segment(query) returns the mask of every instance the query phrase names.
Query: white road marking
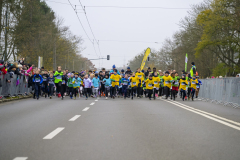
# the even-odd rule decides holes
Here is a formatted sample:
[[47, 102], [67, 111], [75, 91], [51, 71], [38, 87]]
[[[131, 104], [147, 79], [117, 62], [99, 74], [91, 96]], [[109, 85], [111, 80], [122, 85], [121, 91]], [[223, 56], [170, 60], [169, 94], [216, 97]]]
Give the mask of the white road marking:
[[27, 160], [29, 158], [27, 157], [17, 157], [12, 160]]
[[194, 110], [187, 107], [185, 107], [182, 105], [175, 103], [174, 103], [170, 101], [164, 100], [165, 101], [169, 103], [173, 104], [179, 107], [187, 110], [200, 115], [207, 118], [217, 122], [223, 124], [227, 126], [235, 129], [240, 131], [240, 127], [238, 127], [229, 123], [226, 122], [210, 116]]
[[94, 105], [96, 103], [93, 102], [89, 105]]
[[240, 123], [236, 122], [232, 120], [227, 119], [216, 115], [214, 114], [209, 113], [201, 110], [197, 109], [194, 108], [181, 103], [175, 101], [175, 102], [172, 103], [177, 103], [178, 104], [186, 107], [199, 112], [206, 114], [219, 119], [226, 121], [230, 123], [232, 123], [236, 125], [240, 126]]
[[94, 100], [97, 101], [99, 100]]
[[60, 127], [56, 129], [43, 138], [44, 139], [51, 139], [61, 132], [64, 128], [62, 127]]
[[82, 111], [86, 111], [91, 107], [87, 107], [82, 110]]
[[75, 115], [75, 116], [68, 120], [70, 121], [74, 121], [82, 115]]

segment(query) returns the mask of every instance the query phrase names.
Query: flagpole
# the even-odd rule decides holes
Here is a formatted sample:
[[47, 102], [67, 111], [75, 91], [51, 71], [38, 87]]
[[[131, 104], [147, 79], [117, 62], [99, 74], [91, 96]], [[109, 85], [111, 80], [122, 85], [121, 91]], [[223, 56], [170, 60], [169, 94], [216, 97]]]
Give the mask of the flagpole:
[[187, 68], [188, 56], [186, 52], [185, 63], [185, 72], [187, 72]]

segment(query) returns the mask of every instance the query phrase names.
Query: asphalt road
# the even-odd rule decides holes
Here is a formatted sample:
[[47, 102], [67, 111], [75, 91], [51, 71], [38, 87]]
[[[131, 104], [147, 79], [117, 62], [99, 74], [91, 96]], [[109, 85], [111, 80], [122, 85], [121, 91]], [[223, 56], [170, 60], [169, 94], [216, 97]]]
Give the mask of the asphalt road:
[[176, 102], [168, 100], [149, 100], [145, 98], [132, 100], [119, 98], [106, 100], [102, 98], [98, 100], [94, 99], [84, 100], [83, 98], [75, 100], [71, 100], [66, 97], [63, 101], [54, 97], [53, 100], [42, 98], [39, 101], [31, 99], [4, 103], [0, 105], [0, 160], [90, 160], [240, 160], [240, 109], [235, 109], [230, 107], [199, 101], [193, 101], [182, 102], [178, 98]]

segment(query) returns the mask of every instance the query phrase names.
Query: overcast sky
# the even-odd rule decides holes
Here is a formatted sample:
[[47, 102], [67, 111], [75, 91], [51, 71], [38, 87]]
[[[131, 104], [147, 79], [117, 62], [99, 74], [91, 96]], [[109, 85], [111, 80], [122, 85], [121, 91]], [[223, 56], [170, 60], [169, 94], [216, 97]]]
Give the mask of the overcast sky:
[[[100, 67], [111, 68], [114, 63], [118, 67], [125, 65], [127, 65], [128, 61], [148, 47], [157, 50], [161, 47], [163, 40], [172, 36], [174, 32], [179, 30], [178, 22], [186, 16], [189, 9], [192, 4], [196, 4], [201, 2], [204, 0], [81, 0], [82, 5], [86, 7], [86, 13], [96, 39], [99, 40], [99, 44], [101, 55], [97, 44], [93, 45], [88, 38], [88, 35], [92, 42], [94, 38], [84, 13], [78, 13], [80, 19], [87, 34], [86, 35], [75, 13], [75, 12], [69, 4], [68, 0], [46, 0], [46, 3], [52, 8], [56, 15], [64, 18], [64, 25], [69, 27], [73, 34], [80, 36], [84, 39], [83, 45], [86, 49], [82, 51], [82, 55], [90, 59], [95, 59], [101, 56], [105, 58], [110, 55], [110, 61], [105, 60], [97, 61], [92, 61], [98, 69], [100, 63]], [[111, 6], [134, 7], [152, 7], [175, 8], [187, 8], [185, 9], [181, 9], [141, 8], [142, 9], [129, 8], [93, 7], [90, 6]], [[78, 12], [83, 12], [79, 2], [79, 0], [69, 0], [76, 8]], [[65, 3], [64, 4], [56, 3], [57, 2]], [[96, 51], [94, 51], [94, 45]], [[124, 55], [125, 57], [125, 63], [124, 60]]]

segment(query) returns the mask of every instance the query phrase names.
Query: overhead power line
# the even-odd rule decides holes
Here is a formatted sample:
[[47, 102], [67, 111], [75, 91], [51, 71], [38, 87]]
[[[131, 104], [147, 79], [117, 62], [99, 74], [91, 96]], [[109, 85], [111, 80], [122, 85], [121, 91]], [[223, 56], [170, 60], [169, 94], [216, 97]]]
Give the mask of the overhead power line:
[[[167, 9], [165, 10], [170, 9], [184, 9], [182, 10], [187, 9], [192, 9], [190, 8], [176, 8], [160, 7], [145, 7], [145, 6], [143, 7], [139, 6], [141, 7], [130, 6], [132, 7], [124, 6], [85, 6], [83, 7], [94, 8], [118, 8], [133, 9]], [[70, 4], [62, 2], [60, 2], [49, 0], [44, 0], [49, 2], [56, 3], [66, 5], [70, 5]], [[74, 3], [74, 6], [82, 6], [80, 5], [75, 5]]]
[[71, 0], [68, 0], [69, 3], [73, 9], [76, 14], [79, 21], [83, 29], [89, 40], [89, 42], [90, 40], [92, 44], [93, 43], [87, 33], [84, 27], [83, 26], [83, 25], [77, 13], [76, 12], [75, 8], [73, 6], [70, 1]]
[[86, 14], [86, 12], [82, 4], [81, 5], [81, 1], [79, 0], [79, 2], [85, 14], [85, 16], [87, 20], [89, 26], [93, 36], [96, 41], [97, 41], [94, 34], [91, 26], [89, 22], [88, 18]]
[[79, 1], [79, 2], [85, 14], [85, 16], [87, 20], [89, 27], [94, 38], [98, 46], [98, 49], [101, 57], [101, 53], [100, 49], [99, 44], [94, 34], [91, 26], [88, 18], [86, 13], [85, 6], [84, 8], [80, 0]]
[[105, 42], [103, 41], [110, 42], [119, 42], [130, 43], [128, 42], [133, 43], [157, 43], [157, 44], [162, 42], [154, 42], [140, 41], [131, 41], [117, 40], [100, 40], [98, 41], [101, 41]]
[[68, 0], [69, 3], [73, 9], [76, 14], [79, 21], [83, 29], [89, 40], [92, 44], [95, 52], [97, 56], [98, 56], [94, 46], [94, 42], [92, 41], [91, 40], [86, 31], [85, 28], [84, 28], [82, 23], [75, 9], [71, 3], [70, 0]]
[[124, 6], [86, 6], [84, 7], [93, 8], [118, 8], [133, 9], [192, 9], [190, 8], [175, 8], [161, 7], [138, 7], [130, 6], [132, 7]]
[[[67, 3], [54, 1], [50, 0], [44, 0], [49, 2], [56, 3], [66, 5], [72, 5], [68, 3]], [[81, 5], [77, 5], [75, 6], [79, 6]]]

